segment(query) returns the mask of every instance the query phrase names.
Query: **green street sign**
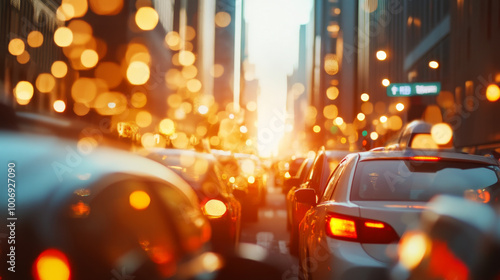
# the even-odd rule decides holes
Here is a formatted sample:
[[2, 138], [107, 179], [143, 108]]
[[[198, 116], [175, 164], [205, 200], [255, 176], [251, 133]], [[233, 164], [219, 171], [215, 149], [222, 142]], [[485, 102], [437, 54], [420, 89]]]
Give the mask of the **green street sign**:
[[436, 95], [440, 93], [441, 87], [441, 82], [427, 82], [425, 83], [396, 83], [390, 84], [387, 88], [387, 95], [391, 97], [411, 96], [432, 95]]

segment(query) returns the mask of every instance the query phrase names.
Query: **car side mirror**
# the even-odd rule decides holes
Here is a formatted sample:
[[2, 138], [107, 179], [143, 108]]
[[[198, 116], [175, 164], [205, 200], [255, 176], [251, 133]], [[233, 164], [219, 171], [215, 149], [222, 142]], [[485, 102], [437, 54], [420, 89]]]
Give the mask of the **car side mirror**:
[[295, 192], [296, 201], [299, 203], [300, 203], [312, 206], [316, 205], [316, 191], [313, 189], [307, 188], [303, 188], [305, 189], [297, 189]]

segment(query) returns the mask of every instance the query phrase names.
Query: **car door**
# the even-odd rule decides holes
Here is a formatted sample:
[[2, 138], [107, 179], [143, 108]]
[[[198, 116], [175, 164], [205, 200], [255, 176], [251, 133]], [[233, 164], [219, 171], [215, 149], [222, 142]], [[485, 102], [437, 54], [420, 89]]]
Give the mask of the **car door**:
[[[329, 205], [330, 201], [320, 198], [319, 202], [316, 206], [311, 208], [306, 214], [303, 222], [305, 222], [304, 226], [306, 229], [304, 232], [305, 236], [310, 235], [306, 239], [307, 249], [311, 252], [315, 252], [320, 248], [324, 232], [326, 217], [328, 213]], [[345, 162], [341, 162], [334, 171], [330, 177], [325, 193], [326, 195], [327, 191], [333, 190], [341, 177], [345, 168]]]

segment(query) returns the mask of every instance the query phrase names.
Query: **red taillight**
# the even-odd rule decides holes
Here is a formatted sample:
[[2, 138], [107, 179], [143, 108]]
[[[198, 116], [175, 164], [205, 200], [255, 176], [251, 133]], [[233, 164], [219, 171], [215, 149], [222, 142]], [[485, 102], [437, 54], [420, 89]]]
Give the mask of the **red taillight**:
[[34, 270], [35, 278], [39, 280], [70, 280], [71, 272], [68, 260], [64, 253], [58, 250], [54, 249], [47, 249], [40, 254], [34, 263]]
[[338, 239], [363, 243], [387, 244], [399, 241], [399, 237], [391, 226], [383, 222], [373, 220], [369, 220], [361, 218], [342, 215], [332, 215], [328, 217], [326, 225], [326, 232], [328, 236]]
[[364, 225], [369, 228], [376, 228], [383, 229], [385, 227], [384, 223], [378, 222], [365, 222]]
[[433, 156], [414, 156], [410, 158], [411, 160], [422, 161], [439, 161], [440, 159], [439, 157]]
[[334, 217], [330, 217], [328, 220], [327, 229], [327, 233], [334, 237], [346, 238], [351, 239], [356, 239], [357, 237], [357, 233], [356, 228], [355, 221], [348, 219]]

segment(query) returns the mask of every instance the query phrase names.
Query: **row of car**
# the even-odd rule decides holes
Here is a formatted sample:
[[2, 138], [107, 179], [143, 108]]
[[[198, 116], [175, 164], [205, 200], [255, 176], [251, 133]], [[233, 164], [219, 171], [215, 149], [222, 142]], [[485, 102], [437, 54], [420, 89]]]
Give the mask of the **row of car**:
[[[497, 241], [487, 241], [492, 238], [491, 231], [498, 223], [484, 222], [485, 217], [470, 218], [478, 215], [461, 208], [460, 202], [471, 211], [480, 204], [498, 205], [500, 198], [500, 169], [498, 160], [491, 157], [459, 153], [449, 148], [423, 149], [412, 147], [412, 141], [417, 134], [425, 134], [429, 132], [413, 122], [412, 127], [417, 129], [404, 130], [402, 136], [405, 145], [394, 145], [363, 152], [350, 152], [320, 150], [314, 159], [304, 158], [297, 174], [284, 182], [284, 186], [291, 187], [287, 195], [287, 208], [290, 233], [290, 251], [298, 257], [301, 277], [305, 279], [494, 279], [500, 275], [494, 265], [484, 270], [492, 262], [480, 254], [486, 244], [493, 244], [498, 249]], [[473, 226], [458, 228], [458, 222], [450, 223], [450, 217], [465, 224], [466, 217]], [[446, 209], [444, 205], [455, 205], [456, 214]], [[497, 256], [499, 250], [487, 251], [487, 256]], [[478, 228], [483, 230], [482, 234], [486, 239], [475, 236]], [[486, 262], [479, 265], [472, 258]], [[461, 244], [459, 240], [464, 241], [470, 240], [470, 244]], [[438, 242], [431, 242], [434, 237]], [[443, 224], [449, 227], [446, 231]]]
[[[266, 253], [248, 244], [240, 244], [241, 213], [254, 211], [251, 207], [260, 205], [265, 198], [264, 188], [266, 177], [261, 175], [257, 160], [251, 155], [228, 155], [237, 164], [232, 172], [214, 153], [170, 149], [152, 150], [137, 154], [103, 145], [104, 137], [95, 133], [90, 137], [82, 137], [78, 140], [54, 136], [51, 129], [65, 131], [58, 126], [67, 124], [59, 121], [54, 129], [50, 123], [44, 131], [31, 132], [22, 124], [0, 129], [0, 143], [1, 165], [5, 168], [0, 177], [5, 187], [0, 194], [3, 221], [7, 225], [0, 231], [1, 277], [8, 279], [185, 279], [241, 279], [249, 278], [273, 279], [282, 274], [278, 267], [265, 264]], [[259, 195], [256, 200], [251, 186], [257, 182]], [[237, 177], [245, 176], [248, 185], [240, 184]], [[248, 159], [256, 164], [241, 164]], [[249, 178], [254, 171], [255, 182]], [[242, 168], [249, 174], [240, 175]], [[260, 256], [256, 261], [253, 255]]]

